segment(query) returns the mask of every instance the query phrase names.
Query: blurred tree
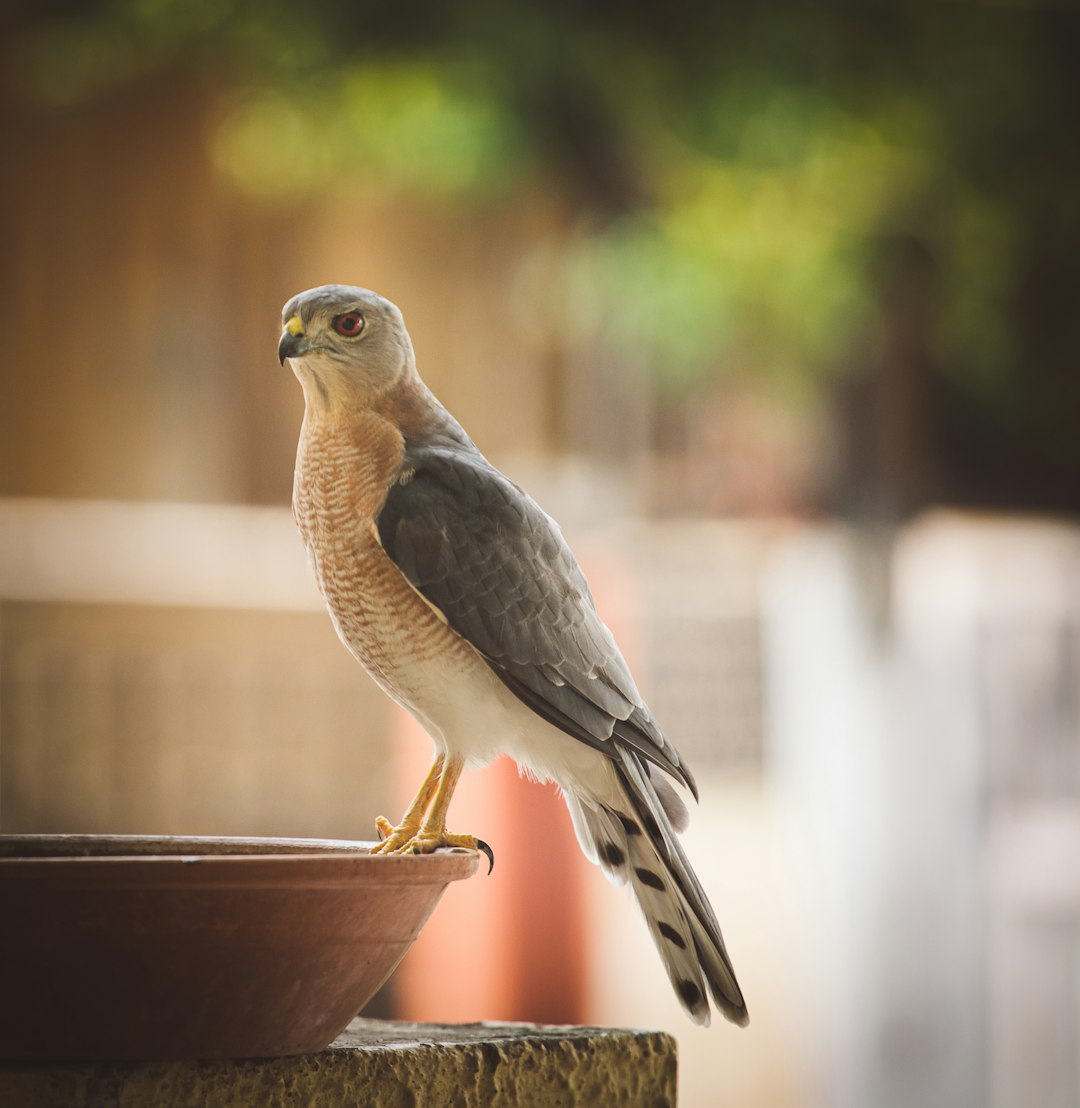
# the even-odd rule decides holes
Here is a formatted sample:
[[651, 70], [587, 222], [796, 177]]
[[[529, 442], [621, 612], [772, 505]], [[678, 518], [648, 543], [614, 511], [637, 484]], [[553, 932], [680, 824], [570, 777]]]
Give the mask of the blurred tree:
[[48, 110], [126, 88], [151, 73], [182, 72], [218, 91], [222, 114], [212, 141], [221, 172], [252, 194], [281, 201], [325, 190], [400, 191], [477, 204], [532, 186], [558, 195], [566, 213], [566, 242], [549, 280], [572, 342], [604, 344], [675, 397], [719, 379], [761, 381], [795, 405], [838, 393], [850, 404], [851, 452], [836, 494], [841, 504], [875, 503], [893, 515], [939, 500], [1080, 510], [1080, 375], [1078, 162], [1074, 110], [1080, 99], [1080, 14], [1063, 6], [840, 4], [822, 7], [616, 3], [508, 5], [489, 0], [391, 5], [316, 0], [299, 8], [274, 0], [53, 0], [16, 12], [7, 56], [17, 93]]

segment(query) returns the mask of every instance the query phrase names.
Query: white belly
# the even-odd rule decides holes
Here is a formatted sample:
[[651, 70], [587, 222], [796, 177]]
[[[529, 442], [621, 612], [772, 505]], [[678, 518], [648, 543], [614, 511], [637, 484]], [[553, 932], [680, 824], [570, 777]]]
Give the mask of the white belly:
[[[539, 780], [555, 782], [564, 788], [589, 789], [598, 772], [606, 773], [606, 757], [549, 724], [513, 695], [472, 646], [451, 630], [409, 584], [380, 548], [375, 557], [358, 561], [348, 570], [315, 567], [333, 623], [343, 642], [385, 692], [418, 720], [441, 751], [463, 757], [470, 766], [483, 766], [502, 754], [513, 758], [521, 768]], [[364, 567], [371, 575], [360, 581]], [[384, 573], [393, 583], [377, 579]]]

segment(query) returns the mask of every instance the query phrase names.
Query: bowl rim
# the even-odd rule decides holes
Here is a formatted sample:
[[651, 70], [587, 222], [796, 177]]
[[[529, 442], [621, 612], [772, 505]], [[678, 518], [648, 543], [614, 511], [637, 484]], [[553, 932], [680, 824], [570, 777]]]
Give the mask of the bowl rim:
[[0, 859], [28, 857], [39, 859], [93, 857], [135, 857], [189, 855], [212, 857], [245, 856], [286, 856], [319, 854], [342, 855], [368, 855], [374, 842], [313, 838], [237, 836], [67, 833], [55, 834], [30, 833], [0, 834]]
[[456, 847], [422, 855], [371, 854], [372, 842], [344, 840], [233, 836], [101, 835], [85, 834], [0, 834], [0, 878], [60, 871], [163, 869], [221, 875], [260, 872], [270, 877], [299, 871], [312, 876], [358, 879], [363, 877], [394, 882], [455, 880], [471, 876], [479, 866], [479, 852]]

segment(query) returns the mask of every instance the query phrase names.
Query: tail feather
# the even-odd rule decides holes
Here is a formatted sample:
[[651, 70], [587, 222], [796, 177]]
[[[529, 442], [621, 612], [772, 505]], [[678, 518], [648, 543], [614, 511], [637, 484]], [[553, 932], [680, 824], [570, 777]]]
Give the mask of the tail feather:
[[567, 801], [582, 850], [614, 883], [631, 885], [676, 994], [693, 1022], [708, 1025], [711, 1012], [706, 990], [727, 1019], [740, 1025], [748, 1023], [748, 1014], [715, 915], [677, 837], [675, 826], [685, 826], [686, 808], [664, 779], [659, 789], [651, 771], [633, 751], [621, 750], [615, 766], [621, 792], [619, 808], [567, 794]]

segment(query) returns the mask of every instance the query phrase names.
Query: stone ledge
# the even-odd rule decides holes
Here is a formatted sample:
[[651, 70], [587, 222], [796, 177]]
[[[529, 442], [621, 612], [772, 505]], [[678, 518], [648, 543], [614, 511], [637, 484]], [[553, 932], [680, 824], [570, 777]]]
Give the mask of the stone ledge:
[[325, 1052], [277, 1059], [156, 1063], [0, 1063], [0, 1104], [32, 1108], [133, 1108], [144, 1105], [202, 1108], [246, 1108], [251, 1105], [284, 1108], [300, 1105], [354, 1105], [375, 1108], [478, 1108], [531, 1105], [659, 1108], [676, 1104], [676, 1047], [672, 1037], [658, 1032], [581, 1027], [499, 1023], [436, 1025], [356, 1019]]

